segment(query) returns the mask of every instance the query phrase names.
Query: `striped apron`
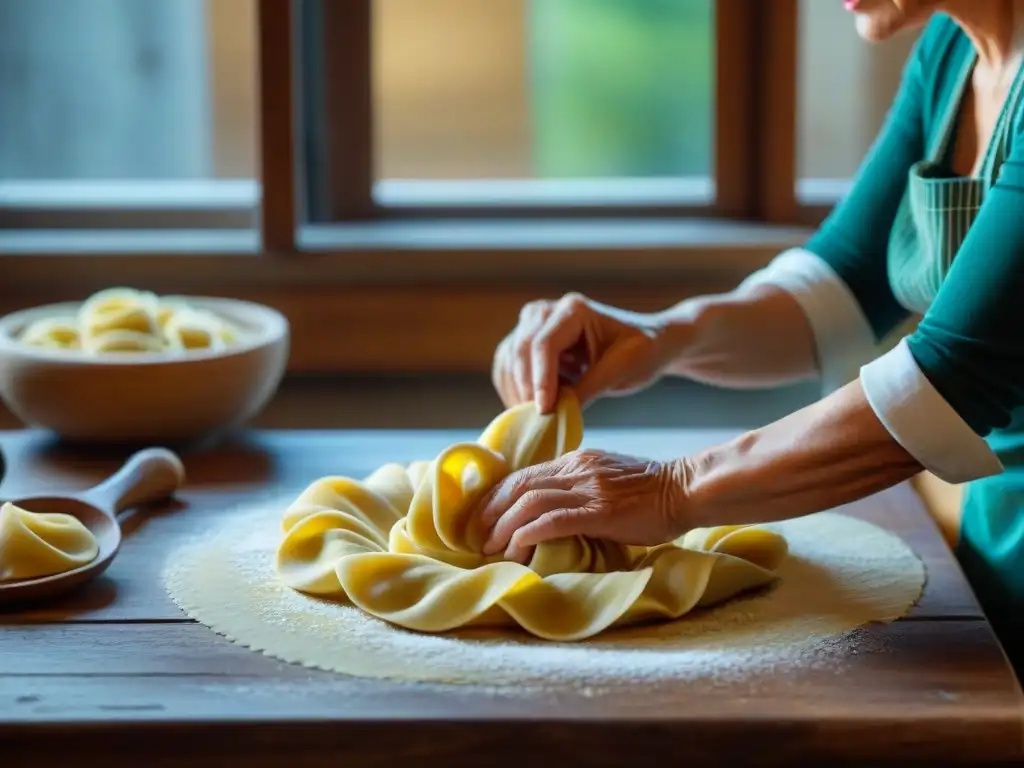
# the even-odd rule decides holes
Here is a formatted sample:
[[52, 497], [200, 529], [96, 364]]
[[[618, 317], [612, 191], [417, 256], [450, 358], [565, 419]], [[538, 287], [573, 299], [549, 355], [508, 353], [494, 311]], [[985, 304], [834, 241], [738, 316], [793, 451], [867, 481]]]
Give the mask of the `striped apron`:
[[[912, 166], [908, 173], [908, 185], [892, 228], [888, 251], [888, 278], [896, 299], [908, 310], [923, 315], [934, 300], [991, 187], [1008, 153], [1018, 104], [1024, 91], [1024, 66], [1018, 71], [997, 122], [977, 176], [961, 177], [953, 175], [948, 167], [947, 156], [956, 128], [961, 99], [951, 99], [937, 131], [933, 131], [926, 158]], [[960, 75], [959, 93], [966, 92], [977, 56], [969, 58]]]

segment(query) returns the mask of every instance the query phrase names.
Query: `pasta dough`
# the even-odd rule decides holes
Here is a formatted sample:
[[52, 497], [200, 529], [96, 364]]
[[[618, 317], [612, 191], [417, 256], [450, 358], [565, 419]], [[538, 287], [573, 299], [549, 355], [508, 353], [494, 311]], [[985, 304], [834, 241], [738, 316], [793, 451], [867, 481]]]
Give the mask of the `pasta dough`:
[[167, 318], [162, 325], [163, 334], [168, 345], [175, 348], [186, 349], [221, 348], [236, 340], [235, 333], [211, 312], [187, 307], [183, 307], [166, 314]]
[[66, 572], [92, 562], [99, 553], [98, 541], [83, 523], [71, 515], [55, 513], [33, 513], [10, 503], [4, 503], [0, 508], [0, 582], [37, 578]]
[[238, 342], [240, 331], [212, 312], [194, 307], [182, 299], [162, 299], [153, 293], [126, 288], [111, 288], [93, 294], [84, 301], [74, 317], [43, 318], [29, 325], [20, 335], [20, 340], [26, 344], [53, 349], [76, 349], [92, 355], [115, 353], [178, 352], [196, 349], [216, 349]]
[[37, 346], [60, 349], [78, 349], [81, 345], [80, 335], [76, 317], [53, 317], [37, 321], [26, 328], [21, 337], [24, 343]]
[[282, 524], [284, 535], [276, 555], [276, 572], [287, 586], [304, 593], [351, 603], [371, 615], [408, 629], [436, 633], [463, 627], [517, 625], [538, 638], [555, 641], [583, 640], [612, 627], [654, 619], [676, 619], [693, 610], [721, 603], [745, 591], [771, 583], [787, 554], [787, 540], [777, 532], [757, 526], [731, 526], [694, 530], [672, 543], [647, 549], [576, 537], [539, 544], [527, 566], [479, 554], [483, 536], [466, 517], [479, 497], [510, 472], [554, 458], [579, 447], [583, 434], [579, 402], [566, 392], [552, 415], [541, 416], [533, 403], [513, 407], [497, 417], [475, 443], [454, 444], [432, 461], [385, 465], [362, 481], [341, 477], [325, 477], [311, 484], [287, 509]]
[[415, 682], [496, 686], [517, 694], [527, 687], [546, 689], [557, 695], [569, 688], [592, 694], [591, 685], [606, 690], [703, 681], [711, 685], [746, 679], [756, 688], [760, 676], [776, 677], [809, 666], [849, 664], [848, 648], [863, 648], [864, 635], [852, 629], [899, 619], [921, 596], [926, 577], [924, 564], [900, 537], [873, 524], [830, 511], [769, 524], [785, 537], [790, 552], [778, 569], [774, 588], [689, 614], [683, 620], [645, 624], [608, 632], [584, 642], [557, 643], [489, 628], [469, 628], [446, 633], [418, 633], [378, 620], [349, 603], [310, 597], [283, 584], [274, 571], [282, 511], [295, 497], [258, 497], [233, 509], [203, 516], [196, 529], [167, 554], [162, 577], [169, 595], [186, 615], [235, 643], [282, 661], [355, 676]]

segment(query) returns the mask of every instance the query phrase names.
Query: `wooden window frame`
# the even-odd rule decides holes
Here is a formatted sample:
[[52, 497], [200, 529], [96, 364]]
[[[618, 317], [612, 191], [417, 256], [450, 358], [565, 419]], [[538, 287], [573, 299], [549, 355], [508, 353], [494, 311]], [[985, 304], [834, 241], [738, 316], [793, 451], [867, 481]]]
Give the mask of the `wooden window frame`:
[[476, 218], [587, 218], [614, 215], [642, 218], [692, 218], [761, 221], [757, 191], [757, 81], [759, 49], [765, 17], [796, 6], [788, 0], [767, 3], [756, 0], [715, 0], [714, 132], [712, 141], [714, 198], [708, 204], [628, 204], [554, 205], [541, 202], [493, 206], [447, 204], [394, 208], [382, 206], [374, 200], [374, 148], [372, 70], [372, 0], [347, 0], [343, 4], [326, 0], [306, 0], [320, 34], [314, 40], [320, 72], [320, 92], [305, 96], [316, 102], [321, 130], [306, 140], [324, 170], [315, 192], [323, 201], [322, 209], [311, 212], [314, 224], [342, 224], [346, 222], [391, 219], [462, 220]]
[[715, 0], [715, 106], [712, 149], [715, 196], [709, 204], [646, 204], [554, 205], [541, 203], [494, 206], [424, 205], [391, 209], [374, 202], [374, 151], [372, 69], [372, 0], [348, 0], [341, 4], [324, 0], [304, 0], [315, 17], [316, 30], [305, 42], [319, 49], [320, 90], [305, 97], [315, 103], [316, 122], [327, 129], [308, 135], [306, 145], [319, 166], [321, 177], [307, 191], [311, 199], [321, 200], [320, 209], [309, 212], [313, 225], [403, 219], [589, 218], [616, 215], [638, 219], [679, 217], [801, 226], [820, 223], [830, 206], [800, 204], [797, 198], [796, 160], [799, 0]]
[[[1, 231], [30, 219], [0, 208], [0, 311], [70, 299], [113, 284], [129, 284], [164, 293], [226, 294], [267, 303], [285, 310], [293, 327], [292, 371], [486, 371], [493, 347], [527, 299], [579, 290], [609, 302], [638, 309], [660, 308], [696, 293], [727, 290], [785, 248], [801, 243], [825, 211], [797, 204], [795, 170], [798, 0], [716, 0], [714, 173], [715, 201], [707, 206], [520, 206], [501, 209], [448, 206], [395, 211], [374, 204], [371, 0], [258, 0], [259, 164], [257, 226], [246, 230], [224, 226], [208, 247], [199, 236], [135, 231], [90, 235], [79, 230], [13, 235]], [[183, 205], [167, 229], [192, 217], [210, 230], [218, 223]], [[304, 77], [303, 64], [315, 59], [323, 69], [320, 78]]]

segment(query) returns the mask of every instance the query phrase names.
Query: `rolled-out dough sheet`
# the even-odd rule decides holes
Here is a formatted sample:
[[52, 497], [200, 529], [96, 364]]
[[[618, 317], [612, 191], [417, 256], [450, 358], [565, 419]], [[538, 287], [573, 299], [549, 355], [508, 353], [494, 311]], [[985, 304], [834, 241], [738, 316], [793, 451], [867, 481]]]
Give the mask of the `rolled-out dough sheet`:
[[694, 611], [672, 622], [611, 630], [583, 642], [559, 643], [536, 639], [521, 630], [460, 630], [444, 634], [424, 634], [396, 627], [351, 606], [318, 599], [293, 590], [276, 578], [273, 559], [280, 540], [280, 514], [294, 496], [227, 513], [170, 557], [164, 576], [169, 595], [190, 617], [238, 643], [280, 660], [357, 676], [421, 682], [552, 687], [651, 682], [705, 678], [721, 679], [787, 663], [805, 664], [847, 632], [868, 623], [899, 619], [920, 598], [926, 577], [923, 564], [900, 538], [871, 524], [832, 511], [767, 526], [786, 536], [790, 554], [778, 569], [779, 581], [765, 592], [753, 593], [707, 611]]

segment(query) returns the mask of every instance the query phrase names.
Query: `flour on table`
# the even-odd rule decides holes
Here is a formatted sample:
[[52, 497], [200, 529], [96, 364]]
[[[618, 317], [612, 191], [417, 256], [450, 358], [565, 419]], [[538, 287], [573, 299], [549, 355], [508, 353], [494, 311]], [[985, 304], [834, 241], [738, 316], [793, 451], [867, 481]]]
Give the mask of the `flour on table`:
[[466, 630], [440, 635], [422, 634], [395, 627], [350, 606], [309, 597], [280, 583], [274, 571], [274, 555], [281, 538], [280, 519], [291, 497], [235, 511], [171, 556], [164, 575], [169, 595], [189, 616], [235, 642], [283, 661], [356, 676], [420, 682], [572, 689], [585, 694], [590, 687], [652, 684], [686, 680], [727, 681], [793, 666], [832, 663], [843, 654], [850, 631], [872, 622], [887, 622], [901, 617], [920, 598], [925, 580], [924, 565], [900, 538], [874, 525], [832, 511], [769, 525], [787, 538], [791, 554], [778, 571], [778, 584], [709, 610], [691, 613], [673, 622], [611, 630], [581, 643], [555, 643], [538, 640], [519, 630]]

